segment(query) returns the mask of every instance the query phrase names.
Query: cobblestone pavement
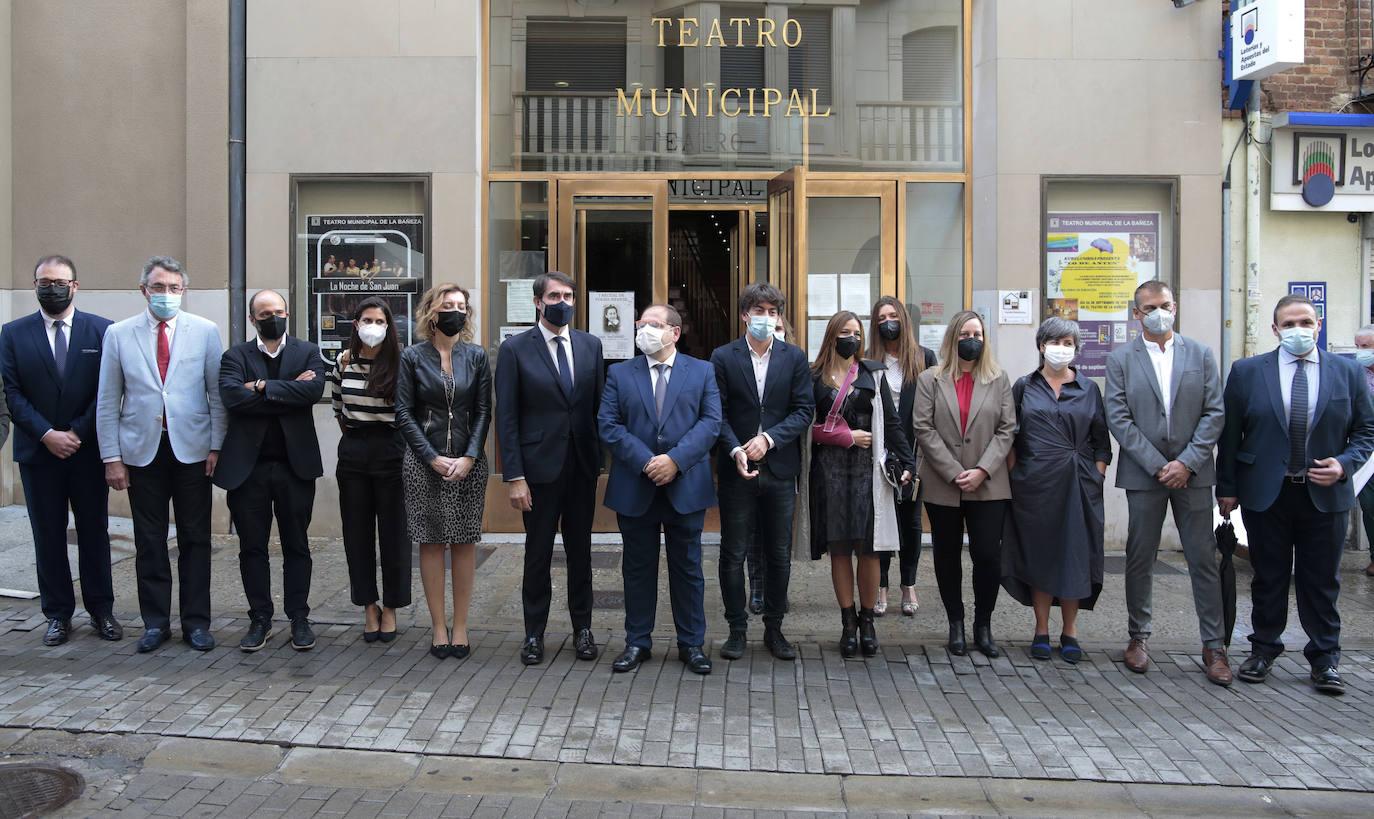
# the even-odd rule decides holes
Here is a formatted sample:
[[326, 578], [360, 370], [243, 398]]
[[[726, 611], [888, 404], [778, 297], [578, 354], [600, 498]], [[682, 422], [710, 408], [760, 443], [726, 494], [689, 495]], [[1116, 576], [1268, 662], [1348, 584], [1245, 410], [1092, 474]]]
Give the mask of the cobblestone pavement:
[[[175, 640], [153, 654], [137, 655], [132, 560], [116, 565], [117, 608], [129, 634], [118, 644], [96, 640], [79, 614], [71, 642], [50, 650], [39, 643], [45, 623], [35, 601], [0, 600], [0, 759], [84, 760], [88, 794], [70, 816], [105, 812], [236, 816], [286, 808], [288, 815], [721, 815], [721, 811], [890, 812], [1057, 815], [1152, 815], [1205, 812], [1374, 814], [1374, 640], [1364, 554], [1348, 553], [1343, 568], [1347, 696], [1329, 699], [1310, 689], [1294, 614], [1287, 653], [1266, 685], [1212, 686], [1203, 676], [1181, 558], [1160, 558], [1151, 673], [1132, 675], [1120, 662], [1125, 620], [1118, 578], [1110, 576], [1097, 611], [1084, 615], [1085, 661], [1031, 661], [1021, 630], [1029, 613], [1010, 604], [998, 610], [1004, 657], [953, 657], [942, 646], [944, 617], [928, 570], [917, 585], [924, 605], [914, 619], [890, 614], [878, 622], [882, 651], [873, 660], [843, 660], [835, 648], [833, 597], [823, 563], [796, 562], [788, 632], [802, 654], [798, 663], [776, 662], [757, 642], [735, 663], [714, 657], [714, 674], [688, 674], [672, 649], [666, 593], [662, 595], [654, 658], [633, 674], [611, 674], [610, 661], [623, 645], [614, 599], [593, 616], [603, 655], [593, 664], [574, 659], [557, 590], [543, 665], [519, 664], [519, 545], [484, 552], [470, 626], [473, 654], [463, 662], [428, 657], [428, 615], [421, 599], [402, 613], [400, 638], [390, 644], [363, 644], [337, 543], [315, 544], [315, 650], [292, 652], [282, 619], [268, 648], [248, 655], [233, 647], [247, 625], [246, 616], [219, 616], [211, 625], [221, 647], [202, 655]], [[243, 606], [232, 538], [216, 538], [214, 610], [230, 614]], [[722, 638], [713, 549], [706, 549], [711, 647]], [[603, 543], [595, 577], [598, 591], [618, 589], [618, 558]], [[1244, 649], [1247, 577], [1242, 563], [1238, 656]], [[255, 759], [257, 767], [219, 769], [214, 759]]]

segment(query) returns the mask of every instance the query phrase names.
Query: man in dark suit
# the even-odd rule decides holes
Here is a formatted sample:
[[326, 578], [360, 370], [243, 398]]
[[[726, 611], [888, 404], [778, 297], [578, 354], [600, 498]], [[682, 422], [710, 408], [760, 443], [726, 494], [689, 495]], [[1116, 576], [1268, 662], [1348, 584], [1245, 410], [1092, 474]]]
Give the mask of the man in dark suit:
[[649, 658], [656, 607], [660, 532], [664, 536], [669, 574], [669, 588], [680, 659], [693, 673], [710, 674], [712, 664], [702, 651], [705, 640], [704, 585], [701, 563], [701, 537], [705, 510], [717, 503], [708, 454], [718, 435], [721, 420], [720, 399], [712, 366], [677, 352], [676, 343], [681, 333], [681, 317], [673, 307], [656, 303], [645, 309], [636, 325], [636, 344], [645, 355], [611, 366], [598, 416], [601, 441], [610, 449], [613, 457], [604, 504], [616, 512], [623, 543], [622, 569], [625, 597], [626, 650], [613, 662], [613, 671], [627, 673]]
[[1314, 341], [1322, 323], [1313, 304], [1302, 296], [1281, 297], [1273, 313], [1273, 330], [1282, 345], [1279, 350], [1234, 362], [1224, 393], [1226, 420], [1219, 444], [1216, 493], [1223, 517], [1240, 507], [1248, 536], [1252, 570], [1252, 652], [1235, 675], [1250, 683], [1263, 682], [1282, 650], [1290, 580], [1295, 588], [1299, 619], [1309, 639], [1304, 651], [1316, 690], [1331, 694], [1344, 693], [1344, 683], [1338, 672], [1340, 623], [1337, 605], [1340, 560], [1349, 512], [1356, 501], [1350, 479], [1374, 451], [1374, 407], [1358, 363], [1317, 349]]
[[797, 652], [782, 634], [781, 623], [786, 612], [791, 560], [792, 522], [796, 497], [796, 479], [801, 469], [801, 439], [814, 414], [812, 382], [806, 356], [801, 349], [774, 339], [774, 331], [786, 301], [782, 293], [770, 283], [754, 283], [745, 288], [739, 300], [745, 335], [714, 350], [711, 359], [719, 391], [723, 420], [718, 438], [721, 539], [719, 575], [729, 636], [718, 651], [724, 659], [740, 659], [748, 639], [744, 561], [758, 522], [767, 520], [767, 542], [761, 544], [764, 579], [764, 644], [777, 659], [794, 660]]
[[[73, 262], [64, 256], [46, 256], [38, 261], [33, 274], [40, 311], [7, 323], [0, 332], [0, 363], [8, 407], [15, 427], [14, 460], [18, 462], [33, 536], [41, 606], [48, 623], [43, 645], [57, 646], [67, 642], [76, 605], [68, 555], [67, 521], [69, 504], [76, 524], [82, 598], [93, 628], [103, 640], [120, 640], [124, 629], [114, 618], [110, 543], [108, 533], [108, 490], [96, 441], [95, 414], [103, 336], [110, 320], [74, 309], [73, 301], [79, 286]], [[6, 435], [10, 429], [8, 416], [3, 424]]]
[[539, 324], [501, 344], [495, 375], [497, 438], [511, 506], [522, 512], [526, 533], [522, 595], [526, 638], [519, 651], [522, 662], [528, 666], [543, 661], [544, 637], [552, 597], [551, 566], [555, 535], [561, 527], [567, 563], [567, 596], [577, 658], [594, 661], [598, 652], [591, 628], [592, 598], [591, 539], [600, 456], [596, 425], [605, 371], [600, 338], [568, 327], [574, 314], [575, 281], [560, 272], [540, 274], [533, 282], [534, 301], [539, 314]]
[[248, 310], [259, 335], [256, 340], [237, 344], [224, 353], [219, 372], [219, 393], [229, 419], [223, 452], [214, 476], [215, 484], [226, 490], [232, 519], [240, 538], [240, 571], [250, 611], [250, 625], [239, 646], [245, 653], [260, 650], [272, 633], [273, 608], [268, 547], [272, 519], [275, 513], [283, 557], [283, 599], [285, 612], [291, 621], [291, 647], [308, 651], [316, 643], [308, 618], [312, 563], [307, 532], [312, 513], [316, 479], [323, 473], [312, 410], [325, 388], [324, 363], [317, 345], [285, 335], [289, 313], [284, 299], [277, 292], [263, 289], [251, 298]]

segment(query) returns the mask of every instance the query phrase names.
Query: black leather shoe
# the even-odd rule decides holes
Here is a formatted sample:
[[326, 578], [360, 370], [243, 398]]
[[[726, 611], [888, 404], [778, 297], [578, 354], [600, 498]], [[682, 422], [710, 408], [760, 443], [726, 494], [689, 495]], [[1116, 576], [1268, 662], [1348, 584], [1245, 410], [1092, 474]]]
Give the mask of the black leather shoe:
[[576, 631], [574, 643], [577, 659], [587, 661], [595, 660], [599, 653], [594, 637], [590, 628], [583, 628]]
[[92, 617], [90, 622], [92, 627], [103, 640], [112, 641], [120, 641], [124, 635], [122, 625], [109, 613], [101, 615]]
[[710, 661], [699, 646], [679, 647], [679, 659], [695, 674], [711, 674], [712, 667]]
[[533, 665], [541, 663], [544, 657], [544, 649], [542, 637], [528, 637], [522, 644], [520, 651], [520, 659], [524, 665]]
[[215, 642], [210, 632], [204, 628], [193, 628], [188, 631], [183, 631], [183, 639], [189, 646], [195, 650], [204, 652], [212, 650], [215, 646]]
[[858, 623], [857, 612], [854, 606], [849, 606], [841, 609], [842, 619], [842, 633], [838, 645], [842, 658], [854, 658], [858, 652], [858, 640], [857, 635]]
[[949, 625], [949, 635], [947, 644], [947, 648], [952, 655], [959, 656], [965, 656], [967, 653], [967, 645], [963, 619], [955, 621], [951, 621]]
[[975, 624], [974, 629], [974, 640], [975, 646], [981, 653], [990, 658], [996, 658], [1000, 656], [1000, 651], [991, 634], [990, 624], [985, 624], [981, 625]]
[[632, 671], [645, 661], [651, 659], [651, 653], [650, 649], [637, 646], [629, 646], [613, 661], [612, 668], [614, 672], [620, 673]]
[[858, 616], [859, 629], [858, 634], [860, 649], [864, 657], [872, 657], [876, 655], [879, 647], [876, 638], [874, 619], [876, 615], [873, 608], [859, 609]]
[[239, 646], [242, 651], [250, 653], [258, 651], [265, 646], [267, 640], [272, 634], [271, 619], [266, 617], [254, 617], [251, 621], [248, 629], [241, 641]]
[[298, 651], [310, 650], [316, 645], [316, 639], [307, 617], [299, 617], [292, 620], [291, 633], [291, 642], [292, 648]]
[[1327, 666], [1325, 667], [1312, 669], [1311, 678], [1316, 690], [1322, 693], [1334, 695], [1342, 695], [1345, 691], [1345, 685], [1335, 666]]
[[796, 659], [796, 651], [794, 646], [786, 640], [779, 628], [767, 628], [763, 640], [765, 645], [776, 659], [791, 661]]
[[428, 652], [431, 656], [441, 660], [451, 656], [451, 651], [452, 647], [448, 644], [430, 644]]
[[1273, 659], [1252, 653], [1241, 665], [1236, 674], [1238, 678], [1247, 683], [1260, 683], [1266, 679], [1273, 666]]
[[50, 647], [62, 645], [68, 641], [70, 629], [70, 620], [66, 619], [50, 618], [48, 622], [48, 628], [43, 638], [43, 644]]
[[459, 660], [464, 659], [470, 655], [471, 651], [470, 645], [466, 644], [452, 644], [448, 646], [448, 656]]
[[155, 650], [164, 644], [170, 639], [170, 635], [167, 630], [159, 628], [148, 628], [138, 642], [136, 646], [136, 651], [140, 653], [147, 653]]
[[741, 631], [731, 630], [728, 637], [721, 645], [718, 650], [719, 655], [723, 658], [729, 660], [734, 660], [742, 657], [747, 643], [746, 631]]

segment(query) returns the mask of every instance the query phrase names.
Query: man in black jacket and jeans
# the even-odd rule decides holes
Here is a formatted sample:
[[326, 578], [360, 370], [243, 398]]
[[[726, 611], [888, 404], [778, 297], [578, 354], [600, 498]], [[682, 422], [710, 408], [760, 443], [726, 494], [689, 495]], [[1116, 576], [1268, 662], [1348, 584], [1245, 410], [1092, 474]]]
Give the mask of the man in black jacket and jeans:
[[795, 660], [795, 649], [784, 637], [780, 626], [786, 612], [791, 558], [792, 522], [796, 498], [796, 480], [801, 468], [801, 440], [813, 417], [812, 378], [804, 351], [774, 338], [774, 331], [786, 301], [782, 293], [771, 284], [753, 283], [740, 296], [741, 319], [746, 331], [741, 338], [717, 348], [711, 355], [720, 394], [723, 421], [718, 438], [719, 499], [722, 537], [718, 569], [729, 635], [718, 651], [724, 659], [740, 659], [748, 639], [744, 559], [759, 521], [772, 522], [760, 532], [764, 569], [764, 643], [777, 659]]
[[307, 534], [312, 512], [316, 479], [323, 473], [312, 410], [325, 388], [324, 363], [317, 345], [285, 335], [289, 315], [284, 299], [276, 291], [262, 290], [250, 299], [249, 314], [258, 332], [258, 339], [235, 345], [223, 354], [218, 387], [228, 416], [228, 431], [213, 482], [228, 491], [228, 504], [240, 541], [240, 570], [250, 610], [251, 624], [239, 647], [245, 652], [259, 651], [271, 635], [272, 603], [268, 546], [272, 517], [275, 512], [284, 561], [284, 608], [292, 623], [291, 642], [296, 651], [313, 648], [315, 639], [307, 617], [312, 565]]

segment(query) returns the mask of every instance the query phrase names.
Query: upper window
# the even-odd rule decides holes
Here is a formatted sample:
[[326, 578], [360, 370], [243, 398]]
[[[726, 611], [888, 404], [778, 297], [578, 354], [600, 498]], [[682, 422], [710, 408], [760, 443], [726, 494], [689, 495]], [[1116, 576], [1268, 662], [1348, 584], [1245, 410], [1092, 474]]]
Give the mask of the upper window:
[[626, 25], [624, 21], [578, 20], [529, 20], [527, 26], [526, 65], [526, 90], [542, 92], [607, 93], [624, 86], [626, 77]]
[[959, 51], [958, 30], [950, 25], [917, 30], [904, 36], [902, 44], [902, 62], [903, 100], [911, 102], [949, 102], [960, 98], [960, 73], [957, 57]]
[[789, 90], [800, 93], [809, 102], [811, 90], [817, 89], [816, 102], [821, 105], [831, 105], [832, 96], [831, 12], [826, 9], [818, 11], [791, 11], [788, 17], [800, 24], [801, 43], [788, 49]]

